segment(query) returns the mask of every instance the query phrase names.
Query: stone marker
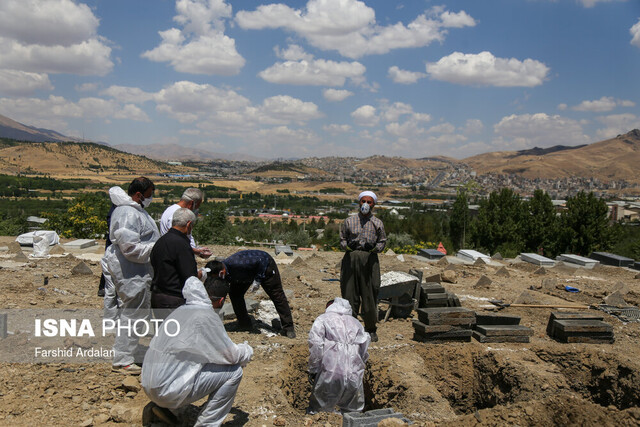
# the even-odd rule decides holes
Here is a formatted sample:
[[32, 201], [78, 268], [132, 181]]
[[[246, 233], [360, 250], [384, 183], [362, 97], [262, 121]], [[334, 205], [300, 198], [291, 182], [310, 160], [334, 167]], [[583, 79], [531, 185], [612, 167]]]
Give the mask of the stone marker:
[[519, 325], [521, 318], [518, 316], [496, 315], [490, 314], [476, 314], [476, 325]]
[[503, 260], [503, 259], [502, 255], [498, 252], [494, 254], [491, 258], [495, 260]]
[[8, 243], [8, 252], [12, 254], [18, 254], [23, 252], [19, 243], [15, 241]]
[[629, 304], [625, 301], [622, 293], [618, 290], [619, 291], [615, 291], [603, 299], [605, 304], [617, 307], [627, 307]]
[[546, 269], [543, 267], [541, 267], [539, 268], [533, 272], [533, 274], [540, 275], [546, 275]]
[[292, 262], [290, 265], [294, 267], [302, 267], [306, 266], [306, 265], [303, 259], [299, 256], [297, 256]]
[[479, 257], [474, 261], [473, 265], [476, 266], [482, 266], [487, 265], [487, 261], [485, 258]]
[[446, 270], [441, 274], [441, 278], [443, 282], [451, 283], [453, 284], [457, 283], [457, 275], [455, 271], [451, 270]]
[[436, 263], [436, 265], [445, 266], [449, 265], [450, 263], [447, 259], [446, 257], [441, 257]]
[[436, 275], [429, 276], [424, 278], [424, 282], [427, 283], [439, 283], [443, 280], [441, 280], [441, 276], [440, 274], [436, 274]]
[[70, 271], [74, 275], [92, 275], [93, 273], [91, 269], [83, 262], [81, 261]]
[[541, 286], [542, 284], [542, 288], [549, 290], [557, 288], [556, 287], [557, 283], [557, 279], [555, 278], [544, 278], [546, 279], [542, 279]]
[[29, 260], [25, 254], [21, 251], [21, 252], [17, 254], [13, 257], [13, 261], [18, 262], [28, 262]]
[[8, 334], [7, 329], [7, 322], [8, 314], [6, 313], [0, 313], [0, 339], [2, 339], [6, 338]]
[[473, 331], [473, 338], [482, 343], [502, 343], [506, 342], [529, 343], [531, 338], [527, 335], [507, 335], [491, 336], [487, 336], [477, 331]]
[[391, 249], [388, 249], [385, 253], [385, 255], [394, 256], [397, 254]]
[[66, 252], [62, 246], [58, 244], [54, 246], [49, 250], [49, 254], [58, 255], [64, 254]]
[[511, 275], [507, 269], [504, 266], [497, 270], [495, 274], [498, 276], [507, 278], [511, 276]]
[[75, 249], [82, 249], [90, 247], [97, 245], [97, 242], [93, 239], [79, 239], [66, 243], [63, 244], [64, 246]]
[[491, 336], [504, 336], [509, 335], [532, 336], [534, 331], [530, 328], [523, 325], [476, 325], [475, 329], [480, 333], [488, 337]]
[[479, 279], [474, 286], [475, 287], [487, 287], [491, 285], [492, 284], [492, 280], [488, 277], [486, 275], [482, 275]]

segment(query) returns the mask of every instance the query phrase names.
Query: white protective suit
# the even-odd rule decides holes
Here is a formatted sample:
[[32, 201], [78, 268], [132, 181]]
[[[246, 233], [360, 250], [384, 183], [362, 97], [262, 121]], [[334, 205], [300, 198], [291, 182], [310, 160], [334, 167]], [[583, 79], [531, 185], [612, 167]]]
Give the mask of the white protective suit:
[[363, 379], [370, 341], [370, 337], [358, 320], [352, 316], [352, 310], [348, 301], [342, 298], [335, 298], [334, 303], [327, 308], [325, 313], [321, 315], [314, 321], [309, 336], [310, 357], [309, 362], [309, 372], [316, 375], [311, 397], [309, 410], [313, 412], [322, 411], [334, 411], [337, 405], [343, 412], [360, 411], [364, 408], [364, 400]]
[[[185, 283], [183, 294], [186, 304], [177, 308], [165, 320], [164, 325], [159, 327], [158, 335], [153, 338], [144, 359], [141, 380], [141, 385], [150, 399], [159, 406], [175, 410], [209, 395], [209, 399], [199, 416], [196, 425], [219, 426], [231, 409], [242, 375], [242, 368], [250, 361], [254, 350], [246, 343], [236, 345], [230, 340], [219, 317], [215, 312], [202, 282], [197, 277], [191, 276]], [[176, 335], [176, 324], [180, 325], [180, 332]]]
[[[160, 236], [159, 231], [155, 222], [148, 213], [123, 190], [116, 185], [109, 190], [111, 200], [117, 207], [112, 213], [110, 229], [110, 239], [113, 243], [105, 252], [103, 259], [114, 285], [118, 300], [121, 304], [117, 315], [121, 326], [133, 325], [136, 320], [141, 319], [148, 320], [150, 309], [150, 286], [152, 279], [152, 267], [150, 261], [150, 254], [153, 246]], [[121, 330], [116, 335], [113, 348], [114, 352], [113, 366], [126, 366], [135, 362], [134, 357], [138, 350], [139, 336], [134, 333], [128, 334], [126, 330]]]
[[103, 275], [105, 279], [105, 293], [103, 303], [103, 318], [115, 321], [118, 319], [118, 308], [122, 305], [122, 301], [118, 298], [114, 284], [106, 262], [106, 258], [104, 256], [101, 260], [101, 266]]

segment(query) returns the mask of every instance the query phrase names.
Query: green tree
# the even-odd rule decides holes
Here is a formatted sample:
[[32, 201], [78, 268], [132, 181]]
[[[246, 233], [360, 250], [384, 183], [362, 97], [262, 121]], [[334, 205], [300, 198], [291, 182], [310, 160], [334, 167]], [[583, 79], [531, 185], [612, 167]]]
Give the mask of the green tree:
[[525, 203], [525, 208], [527, 215], [524, 224], [524, 232], [525, 250], [536, 253], [541, 248], [551, 255], [555, 255], [554, 250], [556, 246], [558, 227], [558, 221], [555, 209], [549, 195], [542, 190], [539, 189], [535, 191], [532, 199]]
[[192, 233], [196, 242], [203, 244], [215, 244], [226, 245], [233, 244], [235, 241], [231, 223], [228, 219], [226, 213], [225, 204], [220, 203], [218, 204], [213, 204], [208, 212], [203, 212], [203, 216], [195, 225]]
[[561, 228], [559, 244], [559, 250], [586, 256], [597, 250], [608, 250], [612, 246], [614, 234], [609, 222], [608, 208], [604, 200], [597, 198], [592, 192], [588, 193], [581, 191], [573, 197], [567, 198], [566, 211], [561, 214]]
[[470, 220], [469, 215], [468, 202], [467, 195], [465, 190], [459, 190], [455, 201], [452, 206], [451, 215], [449, 223], [450, 236], [455, 250], [457, 250], [466, 246], [466, 237]]
[[105, 235], [107, 230], [106, 219], [106, 215], [100, 216], [97, 209], [88, 205], [83, 201], [77, 201], [68, 208], [66, 212], [61, 213], [49, 212], [42, 213], [41, 216], [48, 219], [47, 227], [56, 231], [60, 236], [70, 238], [100, 238]]
[[519, 195], [509, 188], [504, 188], [499, 192], [492, 192], [487, 199], [481, 201], [477, 218], [474, 222], [472, 229], [472, 237], [475, 247], [487, 250], [492, 254], [499, 250], [503, 255], [510, 256], [519, 253], [524, 246], [524, 226], [525, 212], [523, 203]]

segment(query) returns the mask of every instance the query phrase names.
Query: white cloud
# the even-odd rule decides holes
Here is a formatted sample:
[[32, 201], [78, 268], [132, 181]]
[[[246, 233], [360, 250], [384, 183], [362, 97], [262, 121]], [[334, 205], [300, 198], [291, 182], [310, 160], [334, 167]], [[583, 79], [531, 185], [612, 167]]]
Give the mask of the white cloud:
[[318, 59], [314, 60], [286, 61], [281, 63], [277, 63], [257, 74], [270, 83], [301, 85], [343, 86], [347, 78], [356, 78], [360, 77], [365, 73], [366, 69], [363, 65], [358, 62], [338, 62]]
[[598, 3], [605, 3], [617, 1], [627, 1], [625, 0], [576, 0], [586, 8], [591, 8], [595, 6]]
[[313, 55], [309, 54], [300, 46], [296, 44], [291, 44], [285, 49], [280, 49], [278, 45], [274, 47], [274, 51], [277, 57], [283, 59], [291, 61], [308, 60], [313, 60]]
[[634, 129], [640, 129], [640, 118], [632, 114], [629, 113], [625, 114], [618, 114], [598, 117], [597, 120], [606, 126], [605, 127], [597, 130], [596, 135], [599, 140], [609, 139], [621, 134], [624, 134]]
[[111, 49], [103, 38], [97, 35], [98, 20], [86, 5], [76, 3], [70, 0], [3, 0], [0, 4], [0, 63], [4, 69], [35, 73], [65, 73], [83, 75], [104, 75], [111, 71], [113, 64], [110, 59]]
[[567, 110], [568, 106], [566, 103], [560, 103], [562, 104], [558, 104], [557, 109], [561, 111], [563, 111]]
[[544, 113], [536, 114], [511, 115], [502, 118], [500, 122], [494, 126], [494, 131], [498, 138], [492, 142], [495, 148], [507, 150], [517, 150], [531, 148], [535, 146], [545, 148], [557, 145], [577, 145], [592, 142], [584, 133], [580, 122], [557, 115], [550, 116]]
[[457, 84], [508, 87], [533, 87], [542, 84], [548, 75], [549, 68], [541, 62], [531, 59], [521, 61], [514, 58], [507, 59], [503, 58], [497, 58], [489, 52], [485, 51], [478, 54], [464, 54], [460, 52], [455, 52], [448, 56], [441, 58], [437, 63], [428, 63], [426, 69], [430, 76], [435, 79]]
[[639, 21], [631, 27], [630, 32], [632, 36], [631, 44], [637, 47], [640, 47], [640, 18]]
[[353, 95], [353, 92], [347, 90], [329, 89], [323, 89], [323, 97], [327, 100], [333, 102], [339, 102]]
[[426, 46], [435, 41], [442, 41], [448, 28], [457, 28], [475, 25], [475, 21], [463, 11], [458, 13], [451, 13], [436, 7], [419, 16], [406, 26], [400, 22], [387, 26], [376, 25], [375, 11], [363, 2], [355, 0], [309, 0], [304, 9], [294, 9], [284, 4], [261, 5], [254, 11], [241, 11], [236, 14], [236, 21], [242, 29], [274, 29], [281, 28], [291, 31], [304, 38], [314, 47], [325, 50], [337, 50], [341, 55], [351, 58], [358, 58], [366, 55], [386, 53], [394, 49], [420, 47]]
[[331, 124], [329, 125], [324, 125], [323, 128], [324, 131], [334, 135], [342, 133], [346, 133], [351, 132], [352, 129], [350, 125], [344, 124], [341, 125], [337, 124]]
[[318, 106], [311, 102], [305, 102], [295, 98], [285, 95], [280, 95], [265, 99], [260, 108], [262, 114], [261, 121], [265, 123], [278, 124], [286, 124], [292, 122], [304, 123], [306, 121], [323, 117], [323, 116], [318, 110]]
[[428, 133], [453, 134], [456, 130], [455, 126], [450, 123], [443, 123], [436, 125], [428, 129]]
[[100, 92], [101, 95], [105, 95], [113, 98], [121, 102], [132, 103], [143, 103], [150, 100], [154, 99], [154, 94], [146, 92], [136, 87], [129, 87], [113, 85], [108, 88]]
[[482, 121], [478, 119], [468, 119], [466, 122], [463, 130], [465, 134], [469, 135], [473, 134], [477, 134], [481, 133], [484, 129], [484, 125]]
[[382, 113], [382, 117], [387, 121], [397, 121], [400, 117], [405, 115], [409, 115], [413, 113], [413, 109], [411, 105], [404, 103], [400, 102], [396, 102], [389, 105], [385, 102], [383, 102], [380, 108], [383, 112]]
[[0, 69], [0, 93], [8, 95], [18, 96], [30, 94], [37, 90], [53, 90], [53, 86], [51, 83], [47, 74], [37, 73], [33, 73], [21, 71], [4, 69]]
[[370, 105], [363, 105], [351, 113], [351, 116], [356, 124], [363, 126], [374, 126], [378, 123], [379, 119], [376, 114], [376, 108]]
[[119, 119], [125, 119], [137, 121], [147, 122], [151, 122], [151, 121], [147, 114], [137, 106], [133, 104], [125, 104], [122, 108], [117, 110], [113, 115], [114, 118]]
[[175, 21], [183, 26], [182, 30], [175, 28], [158, 32], [162, 40], [160, 45], [151, 50], [143, 52], [141, 56], [155, 62], [169, 62], [176, 71], [194, 74], [236, 75], [245, 64], [245, 59], [236, 51], [235, 40], [224, 34], [224, 21], [231, 17], [231, 7], [222, 0], [178, 0], [176, 4], [178, 15], [174, 16]]
[[601, 112], [605, 112], [610, 111], [619, 106], [627, 107], [631, 107], [635, 106], [635, 102], [628, 100], [617, 100], [612, 97], [604, 97], [604, 96], [598, 100], [586, 100], [577, 105], [571, 108], [576, 111]]
[[388, 69], [388, 75], [395, 83], [406, 84], [412, 84], [417, 82], [418, 80], [427, 76], [425, 73], [418, 72], [414, 72], [403, 70], [396, 66], [393, 66]]

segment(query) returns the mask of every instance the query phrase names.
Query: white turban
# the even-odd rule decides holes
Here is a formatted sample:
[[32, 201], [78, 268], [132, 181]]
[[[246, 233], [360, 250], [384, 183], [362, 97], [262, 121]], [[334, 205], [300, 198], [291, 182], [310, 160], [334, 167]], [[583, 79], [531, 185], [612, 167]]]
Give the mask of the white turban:
[[377, 198], [376, 194], [371, 191], [364, 191], [359, 194], [358, 198], [359, 202], [363, 197], [368, 196], [372, 198], [374, 202], [374, 204], [377, 204]]

